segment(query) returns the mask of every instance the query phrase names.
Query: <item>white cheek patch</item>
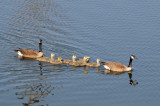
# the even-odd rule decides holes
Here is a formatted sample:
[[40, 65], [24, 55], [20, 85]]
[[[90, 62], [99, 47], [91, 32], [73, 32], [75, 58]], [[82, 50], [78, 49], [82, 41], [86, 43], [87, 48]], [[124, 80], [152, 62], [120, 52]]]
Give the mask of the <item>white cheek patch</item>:
[[104, 68], [110, 70], [110, 68], [106, 65], [104, 65]]
[[16, 53], [21, 56], [23, 56], [23, 54], [19, 51]]
[[132, 55], [131, 58], [131, 59], [135, 59]]

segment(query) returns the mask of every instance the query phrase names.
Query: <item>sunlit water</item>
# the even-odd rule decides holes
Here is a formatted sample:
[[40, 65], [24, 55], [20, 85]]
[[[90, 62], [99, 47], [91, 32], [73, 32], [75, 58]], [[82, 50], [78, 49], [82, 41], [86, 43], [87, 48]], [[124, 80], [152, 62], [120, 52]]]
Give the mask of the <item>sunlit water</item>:
[[[27, 105], [42, 106], [40, 105], [49, 106], [99, 106], [143, 106], [159, 106], [160, 102], [159, 82], [160, 78], [159, 66], [160, 54], [159, 44], [160, 36], [160, 5], [160, 1], [154, 0], [150, 1], [142, 0], [103, 0], [99, 1], [95, 0], [1, 0], [0, 3], [0, 105], [5, 106], [19, 106]], [[133, 61], [133, 69], [132, 73], [105, 73], [102, 65], [100, 68], [74, 67], [66, 65], [60, 65], [54, 66], [48, 63], [41, 63], [35, 60], [23, 60], [19, 59], [13, 50], [19, 48], [29, 48], [38, 50], [38, 43], [39, 39], [43, 39], [43, 48], [44, 56], [49, 57], [52, 52], [56, 54], [56, 59], [59, 55], [63, 58], [70, 58], [75, 53], [79, 59], [86, 55], [91, 57], [91, 61], [96, 61], [97, 57], [102, 61], [117, 61], [128, 65], [130, 55], [134, 54], [139, 58]]]

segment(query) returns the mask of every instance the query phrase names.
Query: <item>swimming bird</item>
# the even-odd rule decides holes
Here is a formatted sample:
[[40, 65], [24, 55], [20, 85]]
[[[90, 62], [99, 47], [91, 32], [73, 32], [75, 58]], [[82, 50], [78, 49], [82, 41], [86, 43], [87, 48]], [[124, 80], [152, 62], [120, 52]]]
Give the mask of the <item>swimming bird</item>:
[[83, 63], [88, 63], [90, 59], [90, 56], [84, 56], [83, 59], [76, 60], [78, 61], [76, 62], [81, 62], [81, 63], [85, 62]]
[[101, 62], [101, 63], [104, 67], [106, 69], [112, 71], [122, 72], [127, 71], [131, 71], [132, 69], [132, 60], [137, 58], [136, 57], [135, 55], [131, 55], [130, 58], [129, 64], [128, 67], [123, 64], [119, 62]]
[[91, 67], [99, 67], [100, 65], [100, 59], [97, 59], [97, 63], [92, 62], [88, 63], [86, 63], [86, 66]]
[[76, 60], [74, 59], [75, 55], [72, 55], [72, 59], [63, 59], [63, 63], [66, 64], [68, 64]]
[[76, 55], [75, 55], [72, 57], [73, 61], [68, 63], [70, 65], [78, 67], [79, 66], [85, 66], [86, 65], [86, 61], [83, 61], [79, 60], [81, 61], [77, 60], [76, 62]]
[[51, 53], [51, 57], [50, 58], [48, 57], [40, 57], [35, 60], [37, 60], [41, 62], [50, 62], [52, 58], [53, 59], [55, 55], [54, 53]]
[[76, 63], [76, 55], [73, 55], [72, 57], [72, 61], [67, 62], [67, 64], [72, 65], [75, 61]]
[[[73, 62], [75, 58], [76, 59], [76, 56], [74, 55], [72, 56], [72, 59], [63, 59], [63, 62], [64, 64], [69, 64], [70, 63], [71, 64], [71, 62]], [[77, 60], [77, 62], [89, 62], [90, 57], [88, 56], [84, 56], [83, 59], [79, 59], [79, 60]], [[76, 61], [76, 60], [75, 60]]]
[[58, 57], [58, 59], [57, 60], [53, 58], [50, 60], [50, 63], [55, 65], [62, 64], [63, 60], [62, 61], [62, 57]]
[[21, 48], [17, 50], [13, 50], [16, 52], [17, 52], [18, 56], [26, 58], [35, 59], [43, 56], [42, 47], [42, 40], [39, 40], [39, 52], [36, 51], [31, 49], [21, 49]]

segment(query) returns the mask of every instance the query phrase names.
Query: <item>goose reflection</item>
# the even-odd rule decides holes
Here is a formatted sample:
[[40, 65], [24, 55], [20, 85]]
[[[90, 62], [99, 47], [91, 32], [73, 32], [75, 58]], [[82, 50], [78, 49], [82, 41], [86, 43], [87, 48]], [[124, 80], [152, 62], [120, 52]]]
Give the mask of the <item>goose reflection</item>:
[[[47, 83], [49, 81], [45, 81], [42, 77], [42, 79], [40, 78], [37, 83], [37, 81], [32, 81], [22, 86], [17, 86], [16, 89], [18, 89], [18, 92], [14, 93], [19, 96], [18, 99], [20, 99], [27, 100], [25, 99], [29, 100], [23, 103], [24, 106], [30, 106], [32, 104], [38, 103], [44, 100], [41, 99], [44, 98], [48, 96], [49, 95], [54, 95], [53, 90], [54, 92], [55, 87], [51, 85], [53, 84], [49, 83], [51, 82]], [[40, 69], [40, 75], [43, 75], [43, 69], [42, 69], [43, 67], [42, 62], [38, 62], [40, 63], [38, 64]]]
[[[30, 104], [34, 104], [39, 102], [42, 101], [41, 99], [48, 96], [49, 94], [54, 95], [53, 90], [54, 90], [54, 86], [53, 88], [52, 86], [47, 84], [48, 83], [40, 83], [31, 85], [28, 84], [24, 85], [22, 88], [23, 89], [24, 86], [24, 88], [25, 90], [21, 92], [16, 92], [16, 95], [21, 96], [17, 98], [20, 99], [24, 99], [28, 98], [28, 101], [22, 104], [25, 106], [29, 106]], [[22, 89], [21, 88], [18, 88], [17, 86], [18, 89]]]
[[[29, 106], [33, 104], [40, 103], [45, 100], [46, 97], [50, 95], [54, 95], [55, 85], [54, 87], [53, 83], [47, 80], [49, 78], [44, 77], [44, 75], [49, 74], [55, 74], [62, 73], [58, 70], [61, 70], [61, 66], [57, 66], [56, 68], [57, 72], [53, 71], [52, 73], [52, 69], [48, 69], [51, 70], [51, 71], [47, 72], [47, 73], [43, 71], [47, 71], [43, 69], [45, 67], [43, 63], [41, 62], [39, 62], [39, 70], [37, 71], [40, 71], [39, 77], [35, 80], [31, 80], [27, 83], [26, 84], [21, 86], [18, 86], [15, 88], [19, 90], [15, 93], [18, 97], [17, 99], [21, 99], [26, 101], [22, 103], [24, 106]], [[50, 65], [51, 67], [53, 66], [51, 65]], [[62, 87], [61, 85], [60, 87]]]
[[139, 83], [135, 80], [134, 82], [132, 79], [132, 71], [130, 72], [128, 72], [129, 78], [130, 79], [129, 82], [130, 85], [134, 85], [134, 86], [138, 84]]
[[89, 67], [85, 66], [83, 70], [84, 75], [87, 75], [88, 73], [87, 69], [88, 70], [94, 70], [95, 72], [95, 68], [98, 75], [99, 73], [100, 75], [100, 67], [92, 68], [94, 67]]
[[42, 68], [42, 64], [43, 63], [39, 62], [40, 71], [40, 75], [43, 75]]
[[105, 69], [103, 72], [104, 75], [120, 75], [126, 73], [124, 72], [120, 72], [112, 71]]
[[126, 73], [128, 73], [129, 77], [129, 83], [130, 85], [134, 85], [134, 86], [138, 84], [139, 83], [135, 80], [132, 80], [132, 71], [134, 70], [127, 72], [118, 72], [106, 70], [104, 70], [103, 73], [105, 75], [120, 75]]
[[88, 74], [88, 70], [87, 72], [86, 67], [84, 67], [83, 71], [84, 75], [87, 75]]
[[[56, 65], [56, 66], [52, 64], [46, 64], [43, 62], [39, 62], [40, 74], [40, 75], [44, 75], [57, 74], [64, 72], [63, 70], [62, 72], [62, 65], [60, 64]], [[48, 69], [43, 69], [43, 68], [47, 68]], [[53, 72], [53, 70], [54, 70], [54, 71]]]

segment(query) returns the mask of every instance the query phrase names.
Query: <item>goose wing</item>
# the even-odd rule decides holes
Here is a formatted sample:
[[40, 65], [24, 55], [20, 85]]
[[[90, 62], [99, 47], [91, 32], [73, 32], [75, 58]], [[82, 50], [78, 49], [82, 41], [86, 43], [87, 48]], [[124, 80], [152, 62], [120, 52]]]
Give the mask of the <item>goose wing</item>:
[[39, 52], [36, 51], [31, 49], [19, 49], [18, 51], [22, 52], [21, 53], [21, 54], [26, 55], [38, 55]]
[[102, 64], [107, 66], [111, 69], [109, 70], [116, 71], [120, 71], [118, 72], [126, 70], [127, 68], [125, 65], [119, 62], [103, 62]]

